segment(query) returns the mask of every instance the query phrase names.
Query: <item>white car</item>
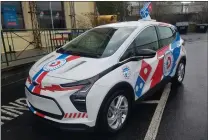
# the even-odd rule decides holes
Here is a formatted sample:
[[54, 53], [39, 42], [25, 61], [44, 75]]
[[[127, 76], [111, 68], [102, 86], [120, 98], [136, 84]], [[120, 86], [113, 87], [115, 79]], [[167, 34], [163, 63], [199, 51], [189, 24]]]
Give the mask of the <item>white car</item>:
[[84, 130], [97, 127], [105, 131], [112, 132], [116, 132], [123, 128], [129, 116], [132, 105], [137, 100], [155, 90], [159, 86], [162, 81], [167, 81], [171, 80], [175, 84], [180, 85], [184, 79], [186, 60], [186, 52], [184, 46], [184, 42], [181, 38], [175, 26], [165, 23], [158, 22], [150, 20], [148, 21], [141, 20], [137, 21], [115, 23], [96, 27], [87, 31], [55, 51], [47, 55], [35, 63], [29, 71], [29, 77], [27, 78], [25, 91], [27, 99], [28, 106], [33, 113], [64, 129]]

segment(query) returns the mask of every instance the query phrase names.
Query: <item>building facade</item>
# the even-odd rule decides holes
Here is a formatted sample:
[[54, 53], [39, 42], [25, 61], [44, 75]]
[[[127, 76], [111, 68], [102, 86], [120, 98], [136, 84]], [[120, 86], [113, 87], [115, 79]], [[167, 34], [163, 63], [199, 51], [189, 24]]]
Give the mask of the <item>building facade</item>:
[[[153, 11], [152, 11], [154, 15], [154, 13], [158, 12], [158, 7], [160, 11], [164, 13], [162, 14], [174, 14], [197, 13], [201, 12], [203, 9], [203, 7], [207, 7], [208, 6], [208, 2], [195, 2], [185, 3], [181, 2], [167, 1], [169, 2], [165, 1], [167, 2], [152, 2]], [[129, 15], [130, 15], [134, 16], [139, 14], [139, 11], [143, 6], [145, 2], [128, 2], [128, 3], [130, 6], [128, 7]], [[131, 8], [129, 7], [131, 6]]]
[[[44, 38], [47, 33], [41, 33], [41, 29], [46, 29], [50, 30], [56, 29], [65, 30], [69, 30], [73, 28], [88, 28], [92, 27], [91, 21], [88, 15], [93, 15], [95, 7], [95, 2], [80, 2], [58, 1], [51, 1], [53, 2], [45, 1], [1, 1], [1, 26], [2, 32], [1, 39], [4, 40], [4, 43], [1, 43], [1, 47], [2, 53], [6, 52], [27, 50], [35, 48], [34, 41], [39, 38], [43, 47], [48, 46], [48, 43], [46, 46], [46, 37]], [[11, 16], [11, 10], [14, 9], [15, 14]], [[7, 12], [8, 8], [10, 11], [10, 13]], [[15, 21], [11, 21], [13, 17]], [[39, 33], [36, 31], [39, 30]]]

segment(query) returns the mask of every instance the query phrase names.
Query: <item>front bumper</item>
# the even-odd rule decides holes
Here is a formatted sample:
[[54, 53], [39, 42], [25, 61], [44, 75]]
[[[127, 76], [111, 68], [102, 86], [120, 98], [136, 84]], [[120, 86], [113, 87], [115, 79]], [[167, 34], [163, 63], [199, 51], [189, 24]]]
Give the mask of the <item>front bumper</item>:
[[[53, 124], [62, 129], [73, 130], [86, 130], [91, 128], [95, 125], [94, 121], [89, 119], [88, 116], [87, 112], [80, 112], [74, 109], [73, 105], [68, 106], [68, 105], [63, 106], [63, 104], [66, 104], [71, 101], [68, 98], [67, 103], [65, 100], [60, 100], [60, 98], [55, 98], [43, 95], [33, 93], [32, 94], [26, 86], [25, 90], [27, 98], [27, 100], [26, 101], [29, 108], [35, 115], [35, 116], [39, 116], [43, 120], [46, 122], [49, 122], [49, 124]], [[61, 98], [61, 99], [64, 98], [66, 96], [62, 97]], [[29, 93], [29, 97], [28, 95]]]
[[[78, 124], [69, 124], [61, 123], [53, 121], [52, 121], [48, 119], [43, 118], [43, 117], [36, 114], [36, 116], [33, 112], [35, 119], [36, 119], [41, 122], [45, 124], [50, 125], [55, 128], [62, 129], [60, 130], [75, 131], [83, 131], [92, 132], [94, 131], [94, 127], [89, 127], [88, 125], [82, 124], [76, 123]], [[30, 111], [33, 111], [30, 109], [29, 107]]]
[[[25, 92], [27, 99], [27, 103], [29, 108], [33, 112], [35, 111], [41, 113], [39, 114], [44, 114], [44, 116], [46, 116], [57, 119], [61, 120], [64, 116], [64, 112], [62, 108], [60, 106], [56, 100], [50, 97], [36, 94], [36, 95], [30, 92], [28, 88], [26, 86], [26, 92]], [[31, 102], [28, 101], [29, 99]]]

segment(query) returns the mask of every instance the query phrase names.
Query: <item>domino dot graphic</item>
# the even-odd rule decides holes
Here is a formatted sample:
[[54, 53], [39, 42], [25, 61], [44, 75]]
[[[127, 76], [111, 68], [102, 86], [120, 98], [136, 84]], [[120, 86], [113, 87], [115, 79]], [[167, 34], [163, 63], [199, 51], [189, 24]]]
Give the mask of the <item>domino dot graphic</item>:
[[140, 83], [140, 89], [142, 89], [143, 85], [143, 83]]
[[146, 67], [144, 70], [145, 75], [146, 74], [147, 74], [148, 71]]
[[139, 89], [138, 84], [136, 87], [136, 93]]

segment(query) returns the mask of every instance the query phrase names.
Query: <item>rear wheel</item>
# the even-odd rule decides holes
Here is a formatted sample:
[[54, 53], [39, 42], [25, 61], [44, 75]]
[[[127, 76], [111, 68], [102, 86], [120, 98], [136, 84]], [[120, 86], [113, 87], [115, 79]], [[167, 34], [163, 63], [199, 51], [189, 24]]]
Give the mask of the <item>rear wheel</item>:
[[184, 60], [181, 60], [178, 65], [178, 67], [177, 67], [175, 76], [173, 78], [173, 84], [176, 85], [181, 85], [184, 79], [185, 73], [185, 64]]
[[109, 132], [113, 133], [117, 132], [122, 129], [125, 125], [129, 116], [131, 107], [131, 99], [129, 95], [131, 93], [127, 93], [127, 91], [123, 90], [118, 90], [114, 92], [113, 92], [111, 96], [108, 98], [104, 104], [104, 106], [101, 111], [99, 123], [100, 129], [104, 132]]

